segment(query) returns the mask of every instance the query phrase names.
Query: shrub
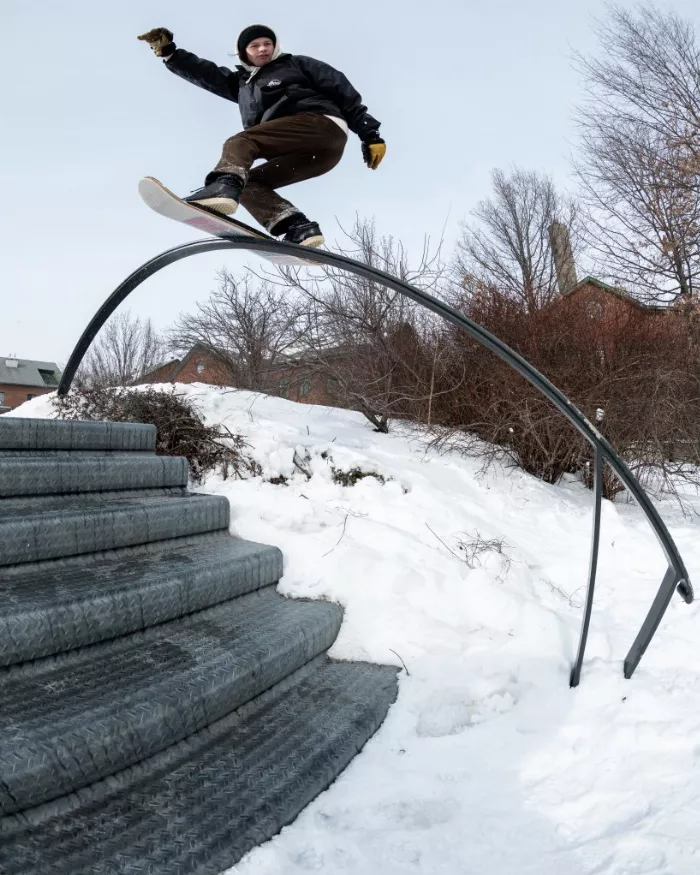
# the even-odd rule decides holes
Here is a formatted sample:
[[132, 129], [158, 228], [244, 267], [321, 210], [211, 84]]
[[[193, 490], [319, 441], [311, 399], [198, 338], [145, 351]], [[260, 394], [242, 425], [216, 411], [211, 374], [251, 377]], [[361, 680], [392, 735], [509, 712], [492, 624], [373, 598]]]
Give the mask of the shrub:
[[[642, 480], [654, 480], [674, 492], [679, 476], [696, 480], [700, 453], [700, 366], [691, 322], [684, 313], [670, 309], [666, 314], [625, 304], [602, 318], [592, 316], [584, 300], [562, 299], [536, 313], [526, 313], [520, 304], [490, 288], [459, 302], [457, 306], [512, 347], [551, 380], [601, 431]], [[545, 481], [555, 484], [565, 473], [577, 473], [589, 487], [593, 450], [557, 409], [523, 378], [460, 330], [445, 326], [440, 342], [451, 354], [435, 377], [435, 396], [432, 406], [432, 423], [448, 428], [465, 449], [492, 457], [501, 456]], [[609, 499], [623, 488], [606, 466], [603, 489]]]
[[230, 475], [241, 477], [260, 474], [259, 465], [245, 453], [247, 445], [241, 436], [231, 433], [227, 428], [206, 425], [192, 401], [175, 393], [147, 389], [138, 391], [127, 389], [101, 387], [71, 391], [67, 396], [55, 398], [53, 403], [59, 418], [71, 420], [95, 420], [154, 424], [157, 430], [156, 455], [183, 456], [187, 458], [192, 479], [199, 483], [207, 473], [218, 469], [225, 478]]

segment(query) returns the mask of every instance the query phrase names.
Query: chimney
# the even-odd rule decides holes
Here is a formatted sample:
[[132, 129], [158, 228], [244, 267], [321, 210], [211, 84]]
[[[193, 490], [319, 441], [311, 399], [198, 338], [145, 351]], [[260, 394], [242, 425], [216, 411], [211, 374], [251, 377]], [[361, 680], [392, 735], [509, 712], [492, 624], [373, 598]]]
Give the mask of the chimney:
[[550, 244], [556, 272], [559, 290], [561, 294], [568, 294], [578, 283], [568, 227], [560, 222], [555, 221], [550, 224], [549, 232]]

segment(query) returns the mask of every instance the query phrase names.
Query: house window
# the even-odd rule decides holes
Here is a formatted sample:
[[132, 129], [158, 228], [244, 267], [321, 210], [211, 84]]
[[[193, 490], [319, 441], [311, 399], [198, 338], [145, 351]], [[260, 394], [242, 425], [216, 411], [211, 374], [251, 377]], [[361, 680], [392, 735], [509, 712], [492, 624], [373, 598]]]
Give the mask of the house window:
[[586, 311], [589, 318], [594, 319], [601, 319], [604, 314], [604, 309], [602, 304], [599, 301], [591, 300], [586, 304]]
[[32, 400], [35, 396], [36, 398], [35, 394], [29, 393], [27, 395], [27, 400]]
[[54, 371], [41, 369], [38, 369], [43, 381], [45, 385], [51, 387], [58, 386], [58, 380]]
[[279, 391], [280, 397], [287, 398], [289, 397], [289, 393], [290, 381], [287, 379], [283, 379], [280, 383], [279, 387]]
[[3, 406], [5, 401], [5, 393], [2, 391], [0, 391], [0, 406]]
[[201, 374], [203, 373], [205, 369], [205, 365], [202, 361], [198, 361], [195, 366], [195, 370], [197, 374]]
[[307, 375], [301, 379], [301, 387], [300, 392], [302, 398], [308, 395], [310, 391], [310, 379]]

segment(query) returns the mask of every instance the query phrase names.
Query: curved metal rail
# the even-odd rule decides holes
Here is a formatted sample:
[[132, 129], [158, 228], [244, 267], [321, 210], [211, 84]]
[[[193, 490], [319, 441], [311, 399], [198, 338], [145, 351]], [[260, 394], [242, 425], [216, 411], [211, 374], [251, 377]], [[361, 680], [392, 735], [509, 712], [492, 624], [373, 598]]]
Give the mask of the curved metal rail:
[[[381, 284], [405, 296], [462, 329], [514, 369], [547, 397], [594, 448], [595, 457], [593, 537], [585, 608], [577, 657], [571, 672], [570, 685], [575, 687], [579, 683], [592, 610], [598, 555], [603, 465], [607, 463], [640, 506], [657, 538], [668, 562], [668, 568], [643, 624], [624, 661], [624, 677], [631, 677], [658, 627], [676, 589], [688, 604], [694, 600], [693, 590], [684, 564], [676, 545], [651, 500], [625, 463], [595, 426], [545, 377], [526, 360], [484, 328], [435, 297], [382, 271], [326, 250], [310, 249], [303, 254], [306, 261], [341, 269]], [[156, 256], [133, 272], [107, 299], [87, 326], [71, 355], [61, 379], [58, 394], [63, 396], [68, 392], [81, 361], [99, 330], [123, 300], [145, 280], [166, 266], [193, 255], [224, 249], [240, 249], [299, 257], [299, 247], [271, 240], [240, 236], [212, 238], [181, 245]]]

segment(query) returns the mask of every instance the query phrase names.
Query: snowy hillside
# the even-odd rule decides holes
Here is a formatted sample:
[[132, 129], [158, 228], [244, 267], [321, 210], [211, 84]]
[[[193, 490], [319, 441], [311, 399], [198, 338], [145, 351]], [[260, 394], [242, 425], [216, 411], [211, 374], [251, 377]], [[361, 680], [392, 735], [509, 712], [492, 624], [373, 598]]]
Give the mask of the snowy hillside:
[[[524, 474], [495, 469], [479, 477], [479, 462], [429, 453], [416, 433], [374, 434], [358, 414], [298, 404], [255, 394], [194, 385], [177, 387], [195, 400], [208, 419], [245, 435], [264, 475], [242, 482], [212, 477], [199, 488], [231, 498], [233, 534], [281, 547], [286, 571], [279, 590], [288, 595], [337, 600], [346, 607], [345, 621], [332, 656], [405, 665], [398, 700], [381, 730], [339, 780], [277, 838], [253, 852], [230, 872], [240, 875], [297, 875], [301, 873], [527, 875], [694, 875], [700, 872], [700, 684], [699, 609], [676, 598], [632, 681], [622, 679], [622, 662], [664, 574], [665, 560], [641, 514], [631, 504], [604, 502], [598, 591], [581, 687], [570, 691], [567, 681], [577, 642], [587, 572], [591, 522], [591, 495], [575, 482], [552, 488]], [[670, 502], [662, 510], [697, 588], [700, 584], [700, 522], [684, 518]], [[49, 416], [47, 397], [30, 401], [12, 415]], [[335, 481], [356, 470], [371, 474], [348, 487]], [[474, 556], [477, 536], [494, 547]]]

